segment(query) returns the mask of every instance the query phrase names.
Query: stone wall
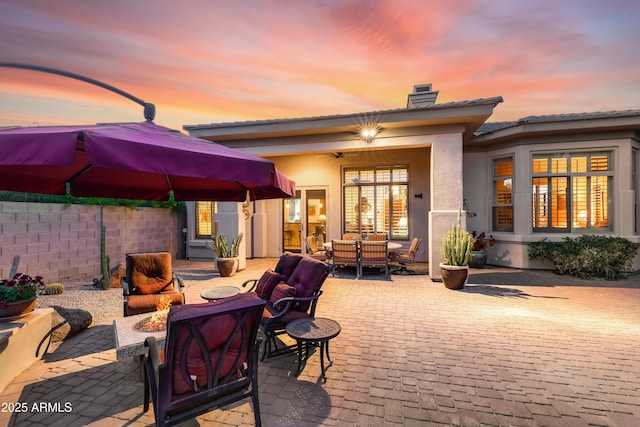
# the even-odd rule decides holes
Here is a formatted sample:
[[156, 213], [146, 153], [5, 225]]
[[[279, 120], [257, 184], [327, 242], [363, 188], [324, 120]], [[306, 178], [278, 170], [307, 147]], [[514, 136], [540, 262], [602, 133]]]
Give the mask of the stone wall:
[[[19, 272], [34, 276], [41, 275], [47, 283], [78, 276], [97, 277], [101, 276], [100, 265], [100, 228], [101, 206], [70, 205], [43, 203], [0, 202], [0, 278], [8, 277], [14, 256], [20, 255]], [[169, 251], [175, 258], [178, 246], [178, 215], [169, 209], [161, 208], [147, 208], [133, 209], [124, 207], [104, 206], [102, 210], [103, 223], [106, 227], [106, 251], [112, 267], [125, 260], [125, 254], [129, 252]]]

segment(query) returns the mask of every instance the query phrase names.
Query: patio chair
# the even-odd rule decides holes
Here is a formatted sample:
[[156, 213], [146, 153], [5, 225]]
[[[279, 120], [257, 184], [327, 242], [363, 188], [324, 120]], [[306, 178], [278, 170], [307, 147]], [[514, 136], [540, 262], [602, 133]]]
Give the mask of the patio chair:
[[400, 268], [395, 269], [390, 272], [393, 274], [415, 274], [415, 271], [407, 268], [407, 265], [413, 264], [418, 249], [422, 239], [418, 237], [414, 237], [412, 241], [408, 251], [404, 253], [391, 252], [389, 255], [390, 261], [400, 263]]
[[319, 247], [317, 241], [317, 237], [312, 235], [313, 236], [307, 236], [303, 237], [307, 254], [313, 258], [323, 261], [327, 261], [330, 257], [329, 251], [321, 250]]
[[335, 269], [342, 267], [356, 267], [356, 278], [360, 278], [360, 244], [359, 246], [360, 241], [346, 240], [332, 240], [332, 262], [334, 266], [334, 276], [335, 274]]
[[295, 345], [279, 347], [277, 337], [284, 334], [287, 324], [294, 320], [307, 317], [314, 317], [318, 300], [322, 293], [321, 287], [332, 270], [333, 266], [319, 260], [297, 254], [285, 253], [280, 258], [274, 270], [268, 269], [260, 279], [252, 279], [242, 283], [243, 288], [249, 286], [248, 292], [254, 292], [261, 298], [267, 302], [259, 325], [266, 338], [261, 360], [291, 352]]
[[252, 401], [256, 426], [261, 426], [261, 421], [258, 394], [258, 355], [260, 342], [257, 338], [257, 331], [261, 314], [266, 304], [257, 295], [245, 293], [209, 303], [172, 306], [168, 312], [165, 352], [159, 349], [155, 337], [147, 337], [144, 343], [149, 350], [144, 362], [144, 412], [148, 411], [150, 391], [153, 402], [156, 426], [174, 425], [237, 401], [250, 397]]
[[373, 233], [367, 235], [367, 239], [365, 240], [374, 241], [384, 241], [388, 240], [387, 234], [385, 233]]
[[361, 234], [357, 233], [344, 233], [342, 236], [342, 240], [357, 240], [361, 239]]
[[372, 241], [364, 240], [360, 242], [360, 266], [359, 264], [360, 271], [359, 276], [362, 277], [363, 273], [363, 267], [385, 268], [385, 278], [389, 280], [389, 268], [388, 247], [388, 243], [386, 240], [382, 241]]
[[163, 296], [168, 296], [172, 305], [185, 304], [185, 297], [183, 291], [183, 279], [173, 274], [171, 253], [165, 252], [156, 252], [154, 253], [132, 253], [126, 255], [126, 276], [122, 278], [122, 285], [124, 300], [124, 316], [127, 316], [155, 311], [158, 304]]

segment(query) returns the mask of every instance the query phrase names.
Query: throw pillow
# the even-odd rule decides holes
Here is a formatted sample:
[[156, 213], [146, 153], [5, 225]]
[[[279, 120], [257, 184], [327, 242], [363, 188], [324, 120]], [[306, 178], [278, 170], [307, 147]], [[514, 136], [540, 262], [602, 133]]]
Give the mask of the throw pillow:
[[268, 269], [262, 276], [257, 283], [255, 293], [262, 299], [267, 301], [269, 300], [274, 289], [281, 281], [282, 277], [280, 274]]
[[[283, 283], [276, 286], [271, 295], [270, 303], [273, 304], [282, 298], [289, 297], [295, 297], [296, 293], [296, 289], [293, 287]], [[282, 303], [276, 307], [275, 307], [277, 311], [282, 311], [287, 305], [286, 303]]]

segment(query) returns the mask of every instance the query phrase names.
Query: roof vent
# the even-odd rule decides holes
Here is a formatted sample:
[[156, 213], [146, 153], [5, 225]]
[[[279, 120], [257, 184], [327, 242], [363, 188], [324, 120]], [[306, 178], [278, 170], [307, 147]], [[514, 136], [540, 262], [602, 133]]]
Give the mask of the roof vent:
[[432, 84], [422, 84], [418, 85], [414, 85], [413, 93], [409, 94], [407, 102], [407, 108], [416, 108], [429, 106], [434, 105], [439, 92], [432, 90]]

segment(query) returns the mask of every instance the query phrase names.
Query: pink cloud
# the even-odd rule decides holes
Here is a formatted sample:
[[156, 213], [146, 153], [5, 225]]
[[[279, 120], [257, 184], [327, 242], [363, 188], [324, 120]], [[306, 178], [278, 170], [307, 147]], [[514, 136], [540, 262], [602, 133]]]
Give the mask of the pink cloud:
[[[403, 107], [414, 84], [433, 82], [441, 102], [502, 95], [505, 99], [492, 119], [513, 119], [532, 114], [602, 110], [638, 107], [634, 94], [640, 88], [640, 54], [637, 49], [640, 33], [631, 16], [639, 16], [640, 6], [624, 0], [605, 3], [584, 1], [579, 9], [550, 0], [537, 2], [460, 0], [426, 5], [421, 1], [341, 1], [295, 2], [291, 1], [225, 2], [190, 0], [181, 2], [116, 0], [90, 3], [67, 0], [39, 3], [5, 0], [0, 21], [0, 46], [5, 61], [28, 62], [67, 70], [102, 80], [157, 105], [160, 117], [173, 127], [190, 124], [189, 115], [204, 121], [255, 119], [343, 113]], [[75, 82], [0, 69], [0, 92], [36, 97], [59, 98], [61, 104], [78, 103], [94, 121], [108, 121], [115, 117], [138, 117], [137, 107], [109, 93]], [[0, 107], [0, 125], [29, 113]], [[77, 109], [60, 108], [49, 111], [50, 120], [64, 120], [60, 114], [77, 114]]]

